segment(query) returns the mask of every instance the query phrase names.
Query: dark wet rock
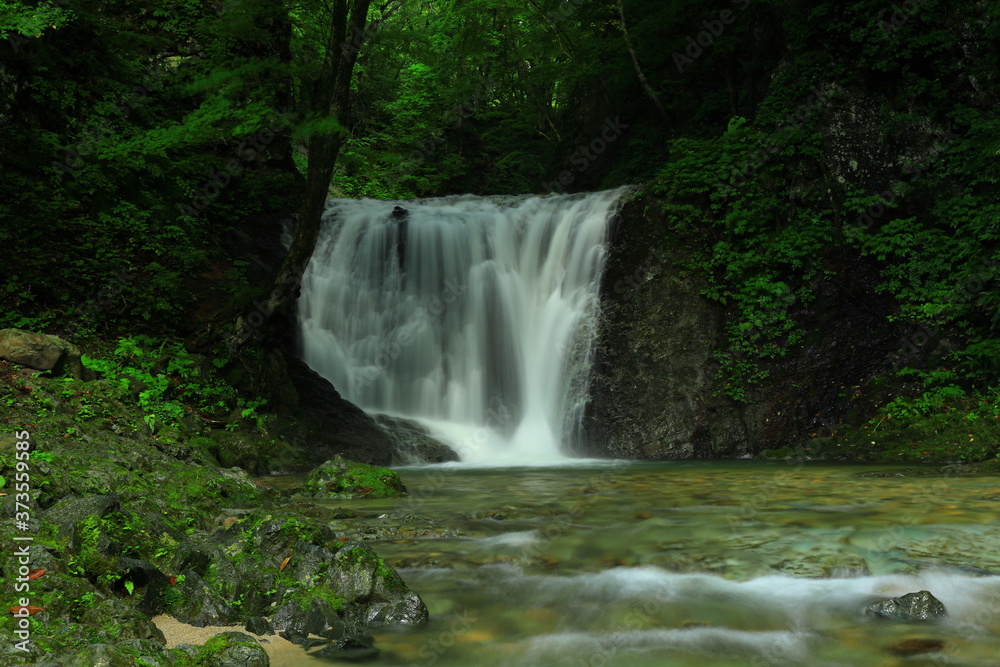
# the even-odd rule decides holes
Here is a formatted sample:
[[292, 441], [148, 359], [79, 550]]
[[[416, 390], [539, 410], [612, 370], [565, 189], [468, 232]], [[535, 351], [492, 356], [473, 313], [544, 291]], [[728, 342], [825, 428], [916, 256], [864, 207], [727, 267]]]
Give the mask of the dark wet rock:
[[171, 586], [169, 577], [152, 564], [141, 560], [121, 556], [118, 560], [118, 573], [120, 578], [115, 585], [116, 589], [128, 590], [125, 583], [131, 584], [130, 595], [134, 596], [136, 610], [148, 617], [156, 616], [164, 609], [164, 594]]
[[179, 621], [198, 627], [217, 625], [226, 625], [236, 620], [236, 613], [229, 602], [196, 572], [192, 570], [183, 571], [183, 581], [177, 584], [176, 588], [182, 602], [171, 607], [169, 613]]
[[[304, 607], [296, 601], [289, 602], [273, 614], [272, 621], [274, 627], [279, 630], [281, 636], [293, 642], [296, 638], [304, 639], [312, 635], [328, 637], [333, 632], [334, 638], [346, 632], [346, 625], [331, 602], [322, 598], [314, 597], [309, 602], [308, 606]], [[364, 632], [363, 627], [359, 626], [352, 629], [358, 632]]]
[[427, 608], [417, 594], [408, 590], [399, 575], [381, 559], [366, 545], [352, 544], [337, 552], [334, 562], [337, 567], [331, 570], [327, 577], [334, 589], [350, 603], [354, 604], [361, 611], [363, 620], [367, 623], [390, 623], [413, 624], [428, 621]]
[[296, 547], [292, 558], [287, 567], [291, 572], [295, 580], [301, 582], [307, 587], [311, 586], [319, 580], [328, 570], [335, 556], [333, 552], [327, 548], [310, 544], [299, 543]]
[[394, 461], [406, 465], [412, 465], [428, 463], [439, 463], [459, 460], [458, 453], [444, 443], [436, 439], [421, 425], [410, 420], [382, 415], [375, 418], [378, 423], [385, 429], [395, 444], [395, 450]]
[[67, 374], [77, 379], [85, 379], [85, 373], [81, 360], [80, 350], [74, 345], [56, 336], [9, 328], [0, 330], [0, 359], [41, 371], [51, 371], [55, 375]]
[[397, 473], [386, 468], [348, 461], [338, 456], [321, 465], [307, 475], [302, 491], [303, 495], [319, 498], [356, 498], [360, 497], [381, 498], [398, 496], [404, 494], [406, 490]]
[[269, 658], [264, 648], [251, 636], [241, 632], [225, 632], [214, 636], [200, 649], [195, 659], [196, 664], [208, 667], [269, 667], [270, 663]]
[[293, 386], [289, 399], [295, 410], [296, 420], [301, 431], [309, 434], [309, 442], [303, 447], [305, 454], [315, 461], [327, 460], [335, 455], [341, 455], [350, 459], [377, 465], [388, 465], [392, 458], [393, 444], [388, 435], [368, 414], [342, 397], [329, 381], [322, 377], [296, 356], [292, 354], [284, 354], [288, 378]]
[[115, 628], [117, 641], [141, 639], [165, 643], [164, 636], [157, 626], [147, 617], [138, 612], [128, 601], [115, 595], [101, 595], [96, 604], [85, 611], [79, 616], [79, 623], [98, 631], [104, 631], [108, 628]]
[[910, 593], [900, 597], [883, 600], [870, 604], [866, 610], [867, 615], [898, 622], [919, 622], [936, 620], [947, 615], [944, 605], [928, 591], [924, 590], [914, 593]]
[[[642, 192], [627, 199], [612, 226], [608, 257], [601, 288], [601, 306], [592, 376], [583, 427], [587, 438], [579, 454], [631, 459], [714, 458], [740, 456], [805, 440], [813, 433], [824, 437], [853, 407], [841, 388], [887, 369], [899, 340], [885, 320], [893, 305], [888, 297], [862, 302], [848, 295], [863, 291], [871, 294], [870, 283], [877, 280], [875, 264], [852, 257], [839, 262], [837, 279], [815, 284], [815, 300], [806, 306], [789, 297], [785, 306], [811, 335], [783, 357], [760, 363], [770, 377], [747, 387], [743, 401], [727, 397], [719, 373], [718, 353], [729, 349], [727, 307], [704, 296], [708, 283], [695, 271], [690, 271], [692, 248], [701, 231], [680, 229], [664, 220], [663, 205], [656, 197]], [[838, 442], [814, 438], [807, 443], [814, 459], [842, 457]]]
[[266, 619], [260, 616], [254, 616], [249, 619], [245, 626], [245, 630], [249, 633], [257, 635], [274, 635], [275, 631], [273, 625]]

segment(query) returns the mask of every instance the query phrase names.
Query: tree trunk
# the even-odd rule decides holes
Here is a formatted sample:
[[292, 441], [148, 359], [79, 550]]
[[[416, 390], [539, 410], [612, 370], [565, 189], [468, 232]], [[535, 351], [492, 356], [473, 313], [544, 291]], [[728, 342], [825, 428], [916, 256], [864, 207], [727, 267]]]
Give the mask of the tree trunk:
[[335, 163], [350, 123], [350, 86], [367, 20], [371, 0], [353, 0], [348, 9], [348, 0], [333, 0], [331, 25], [327, 40], [323, 65], [313, 90], [312, 109], [322, 114], [336, 117], [343, 129], [333, 134], [314, 134], [308, 140], [308, 165], [305, 194], [298, 216], [298, 226], [289, 251], [276, 277], [272, 291], [264, 302], [257, 302], [251, 311], [238, 318], [229, 341], [231, 355], [250, 345], [272, 345], [290, 333], [294, 326], [294, 308], [300, 292], [302, 275], [314, 251]]
[[639, 60], [630, 36], [626, 22], [623, 0], [618, 0], [617, 7], [619, 11], [620, 21], [620, 26], [623, 33], [627, 49], [633, 64], [634, 69], [641, 84], [647, 95], [654, 105], [662, 119], [669, 123], [668, 117], [660, 102], [656, 92], [651, 86], [641, 67]]

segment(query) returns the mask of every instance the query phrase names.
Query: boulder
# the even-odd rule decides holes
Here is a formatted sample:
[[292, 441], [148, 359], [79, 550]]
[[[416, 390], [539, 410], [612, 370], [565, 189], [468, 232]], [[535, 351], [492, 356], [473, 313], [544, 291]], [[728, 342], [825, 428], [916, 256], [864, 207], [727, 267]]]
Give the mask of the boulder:
[[268, 620], [260, 616], [254, 616], [249, 619], [245, 626], [245, 630], [249, 633], [257, 635], [274, 635], [275, 633], [273, 626]]
[[239, 632], [225, 632], [213, 636], [199, 651], [195, 659], [195, 664], [202, 665], [206, 667], [269, 667], [270, 663], [269, 658], [264, 648], [252, 636]]
[[866, 610], [867, 614], [879, 618], [899, 622], [917, 622], [932, 621], [943, 617], [947, 615], [944, 605], [928, 591], [923, 590], [915, 593], [910, 593], [897, 598], [886, 599], [870, 604]]
[[307, 475], [302, 491], [304, 495], [320, 498], [356, 498], [360, 497], [377, 498], [395, 497], [405, 494], [406, 490], [397, 473], [386, 468], [348, 461], [337, 455], [335, 458], [326, 462]]
[[445, 443], [439, 441], [430, 435], [429, 431], [418, 423], [402, 418], [379, 415], [374, 417], [376, 421], [389, 435], [395, 444], [393, 463], [408, 465], [416, 465], [430, 463], [438, 463], [461, 460], [457, 453]]
[[51, 371], [55, 375], [67, 374], [79, 380], [85, 379], [80, 350], [74, 345], [56, 336], [9, 328], [0, 330], [0, 358], [30, 368], [41, 371]]
[[421, 598], [407, 588], [395, 570], [366, 546], [337, 537], [326, 524], [292, 514], [257, 510], [195, 544], [188, 544], [179, 551], [176, 570], [184, 571], [184, 579], [178, 586], [177, 602], [167, 611], [180, 621], [197, 625], [217, 625], [248, 622], [254, 617], [269, 616], [273, 629], [288, 636], [304, 639], [314, 634], [335, 641], [364, 632], [367, 625], [383, 623], [419, 623], [427, 620], [428, 612]]
[[237, 621], [237, 615], [229, 601], [225, 599], [219, 593], [194, 570], [186, 570], [182, 572], [183, 581], [177, 585], [178, 597], [182, 602], [171, 607], [170, 614], [180, 622], [199, 627], [218, 625], [225, 625]]
[[327, 572], [326, 579], [330, 586], [351, 605], [362, 614], [362, 619], [368, 624], [416, 624], [428, 621], [428, 610], [418, 595], [408, 589], [396, 571], [385, 563], [373, 550], [363, 544], [351, 543], [338, 551], [334, 559], [334, 567]]

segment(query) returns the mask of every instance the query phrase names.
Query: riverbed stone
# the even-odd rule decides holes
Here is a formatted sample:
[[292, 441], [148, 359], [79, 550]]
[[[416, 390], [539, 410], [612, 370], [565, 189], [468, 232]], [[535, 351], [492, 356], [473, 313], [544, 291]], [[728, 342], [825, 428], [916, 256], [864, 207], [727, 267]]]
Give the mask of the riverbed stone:
[[942, 651], [945, 647], [945, 642], [939, 638], [917, 637], [912, 637], [898, 641], [887, 647], [888, 651], [895, 654], [906, 657], [927, 653]]
[[899, 622], [921, 622], [937, 620], [947, 615], [944, 605], [928, 591], [924, 590], [907, 594], [900, 597], [887, 599], [870, 604], [866, 610], [866, 614], [883, 619]]

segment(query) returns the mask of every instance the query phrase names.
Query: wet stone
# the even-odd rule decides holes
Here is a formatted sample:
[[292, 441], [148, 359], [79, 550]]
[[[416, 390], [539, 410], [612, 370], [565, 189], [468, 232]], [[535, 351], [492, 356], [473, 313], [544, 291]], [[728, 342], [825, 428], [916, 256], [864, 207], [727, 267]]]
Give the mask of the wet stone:
[[274, 635], [275, 633], [274, 629], [270, 622], [259, 616], [254, 616], [249, 619], [246, 624], [245, 629], [248, 632], [257, 635]]
[[928, 591], [924, 590], [914, 593], [910, 593], [900, 597], [888, 599], [873, 603], [866, 608], [867, 615], [898, 622], [921, 622], [939, 619], [947, 615], [944, 605]]

